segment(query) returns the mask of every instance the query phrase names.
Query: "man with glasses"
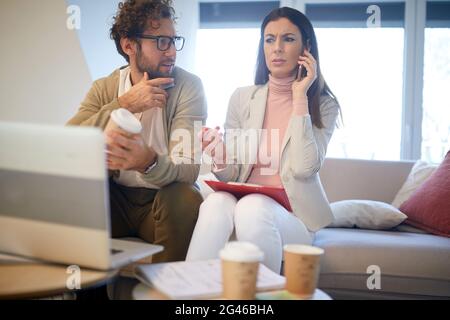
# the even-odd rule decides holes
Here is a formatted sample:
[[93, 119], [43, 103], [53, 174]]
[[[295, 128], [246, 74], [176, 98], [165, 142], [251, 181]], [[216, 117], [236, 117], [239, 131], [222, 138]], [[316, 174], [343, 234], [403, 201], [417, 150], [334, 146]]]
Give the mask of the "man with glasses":
[[[113, 174], [110, 181], [111, 223], [113, 237], [137, 236], [151, 243], [163, 245], [165, 250], [152, 258], [154, 262], [160, 262], [184, 260], [197, 217], [202, 198], [200, 194], [193, 186], [199, 174], [199, 165], [195, 163], [194, 123], [201, 127], [206, 119], [206, 104], [201, 79], [175, 66], [177, 51], [183, 50], [185, 39], [176, 34], [174, 24], [174, 11], [171, 0], [126, 0], [120, 5], [111, 30], [111, 37], [115, 42], [118, 52], [128, 61], [128, 66], [115, 71], [108, 77], [95, 82], [76, 115], [69, 121], [69, 125], [106, 127], [112, 111], [121, 108], [129, 109], [141, 122], [143, 129], [142, 135], [126, 136], [118, 132], [109, 133], [107, 146], [108, 168]], [[180, 141], [180, 133], [189, 141]]]

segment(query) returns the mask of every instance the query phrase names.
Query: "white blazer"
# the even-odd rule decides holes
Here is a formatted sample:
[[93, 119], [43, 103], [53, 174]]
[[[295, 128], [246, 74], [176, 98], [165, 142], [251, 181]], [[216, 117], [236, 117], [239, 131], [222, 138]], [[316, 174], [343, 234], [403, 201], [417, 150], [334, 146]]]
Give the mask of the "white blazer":
[[[318, 174], [325, 158], [327, 147], [335, 128], [339, 110], [338, 103], [330, 97], [323, 96], [320, 103], [322, 122], [325, 128], [319, 129], [312, 125], [311, 116], [291, 116], [281, 150], [280, 177], [289, 199], [293, 212], [307, 227], [311, 231], [315, 232], [328, 225], [333, 221], [333, 216]], [[225, 130], [234, 129], [262, 129], [268, 97], [268, 84], [261, 86], [255, 86], [240, 88], [235, 91], [230, 100], [225, 126]], [[220, 181], [247, 182], [254, 164], [228, 164], [226, 168], [214, 173]], [[245, 141], [240, 141], [240, 147], [244, 147], [242, 152], [247, 153], [249, 149]], [[232, 159], [227, 158], [227, 162], [237, 163], [236, 157]], [[255, 155], [245, 155], [253, 159]]]

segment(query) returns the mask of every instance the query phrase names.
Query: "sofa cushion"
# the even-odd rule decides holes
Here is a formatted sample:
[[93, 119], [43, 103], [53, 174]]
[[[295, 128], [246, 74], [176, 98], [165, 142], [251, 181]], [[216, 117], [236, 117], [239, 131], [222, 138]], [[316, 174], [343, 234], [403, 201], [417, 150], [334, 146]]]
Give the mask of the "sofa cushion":
[[400, 210], [408, 216], [406, 223], [418, 228], [426, 230], [434, 234], [450, 237], [450, 151], [440, 166], [436, 170], [413, 194], [408, 200], [401, 205]]
[[385, 230], [393, 228], [397, 226], [405, 220], [408, 217], [396, 208], [389, 204], [381, 202], [368, 200], [346, 200], [333, 203], [330, 206], [334, 216], [334, 222], [328, 227], [341, 228], [353, 228], [355, 227], [363, 229]]
[[392, 203], [393, 207], [399, 208], [405, 201], [409, 199], [414, 192], [431, 176], [438, 166], [437, 164], [431, 164], [424, 161], [418, 160], [414, 165], [406, 180], [403, 185], [397, 193]]
[[401, 224], [392, 230], [390, 231], [407, 232], [412, 233], [429, 234], [429, 232], [425, 230], [416, 228], [412, 226], [411, 226], [404, 223]]
[[[316, 234], [315, 245], [324, 249], [325, 253], [321, 262], [321, 273], [319, 287], [325, 291], [330, 290], [330, 292], [337, 289], [348, 290], [364, 295], [395, 295], [441, 297], [450, 298], [450, 239], [433, 235], [412, 233], [351, 229], [323, 229]], [[381, 273], [381, 290], [368, 290], [367, 282], [372, 273], [367, 273], [369, 266], [379, 266]]]

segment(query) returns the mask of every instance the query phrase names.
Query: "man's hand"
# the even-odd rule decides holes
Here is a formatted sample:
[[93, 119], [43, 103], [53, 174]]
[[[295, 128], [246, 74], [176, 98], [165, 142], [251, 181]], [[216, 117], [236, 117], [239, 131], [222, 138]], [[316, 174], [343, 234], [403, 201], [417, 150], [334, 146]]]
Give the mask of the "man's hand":
[[148, 146], [145, 143], [140, 135], [136, 135], [126, 136], [117, 131], [112, 131], [106, 134], [108, 138], [107, 153], [107, 159], [108, 169], [113, 170], [128, 170], [137, 171], [143, 174], [147, 168], [156, 161], [156, 153]]
[[160, 88], [160, 86], [170, 84], [174, 82], [174, 79], [170, 78], [159, 78], [150, 80], [146, 71], [141, 81], [135, 85], [125, 94], [118, 98], [120, 107], [127, 109], [133, 113], [140, 113], [153, 108], [163, 108], [166, 106], [168, 95], [166, 91]]

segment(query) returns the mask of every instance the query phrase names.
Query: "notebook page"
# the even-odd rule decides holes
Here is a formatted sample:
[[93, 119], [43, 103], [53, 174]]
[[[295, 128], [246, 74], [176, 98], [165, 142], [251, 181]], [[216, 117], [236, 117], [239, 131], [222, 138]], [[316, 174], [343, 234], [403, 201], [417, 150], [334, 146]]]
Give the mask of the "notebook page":
[[[222, 287], [221, 260], [217, 260], [168, 263], [138, 266], [136, 270], [136, 277], [146, 284], [152, 286], [172, 299], [198, 299], [217, 298], [221, 296]], [[273, 272], [265, 266], [261, 264], [259, 270], [257, 285], [257, 291], [265, 291], [285, 288], [285, 278]]]

